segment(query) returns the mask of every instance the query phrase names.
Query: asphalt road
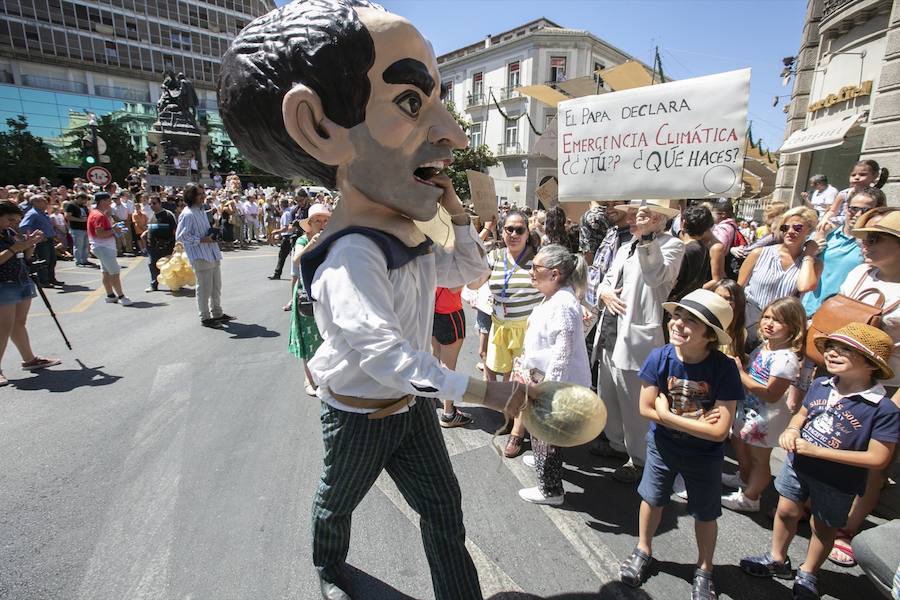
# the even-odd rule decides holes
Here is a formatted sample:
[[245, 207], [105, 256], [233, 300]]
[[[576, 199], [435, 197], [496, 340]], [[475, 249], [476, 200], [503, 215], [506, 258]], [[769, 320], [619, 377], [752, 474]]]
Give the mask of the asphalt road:
[[[104, 304], [97, 271], [61, 263], [58, 276], [70, 285], [48, 295], [75, 349], [67, 351], [39, 298], [33, 306], [29, 329], [36, 353], [61, 356], [63, 365], [40, 373], [22, 373], [16, 349], [10, 344], [2, 366], [13, 384], [0, 390], [0, 598], [20, 600], [243, 599], [316, 599], [319, 591], [310, 558], [309, 514], [322, 458], [317, 400], [304, 395], [302, 369], [286, 351], [289, 317], [280, 307], [289, 299], [289, 282], [266, 280], [275, 262], [275, 248], [227, 252], [223, 268], [223, 307], [238, 319], [221, 332], [200, 327], [193, 297], [145, 292], [147, 272], [145, 259], [122, 258], [125, 291], [136, 301], [132, 307]], [[636, 543], [638, 497], [633, 489], [610, 478], [615, 464], [594, 459], [582, 448], [565, 452], [566, 504], [556, 509], [520, 502], [516, 490], [534, 484], [534, 475], [520, 460], [499, 459], [490, 435], [502, 421], [497, 414], [473, 406], [474, 426], [444, 432], [462, 490], [469, 546], [478, 567], [486, 599], [689, 598], [695, 552], [692, 521], [677, 502], [666, 512], [654, 547], [659, 569], [640, 591], [617, 584], [618, 565]], [[355, 514], [350, 555], [352, 590], [360, 599], [424, 599], [434, 596], [415, 518], [388, 477], [382, 477]], [[726, 512], [720, 522], [716, 580], [722, 598], [741, 600], [788, 599], [791, 591], [781, 582], [749, 579], [735, 565], [742, 556], [767, 549], [775, 497], [770, 490], [760, 517]], [[826, 598], [871, 600], [878, 595], [861, 571], [827, 566], [819, 581]], [[459, 370], [476, 372], [472, 318]], [[798, 537], [790, 554], [800, 563], [807, 543]]]

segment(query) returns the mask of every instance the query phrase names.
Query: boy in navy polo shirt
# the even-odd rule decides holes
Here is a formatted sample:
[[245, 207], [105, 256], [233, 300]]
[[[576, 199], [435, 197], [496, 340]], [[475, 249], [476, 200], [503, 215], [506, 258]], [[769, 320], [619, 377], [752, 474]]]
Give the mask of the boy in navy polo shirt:
[[790, 455], [776, 481], [776, 488], [781, 496], [777, 509], [770, 552], [745, 558], [740, 563], [743, 571], [755, 576], [791, 579], [793, 575], [787, 551], [803, 512], [803, 504], [809, 499], [812, 513], [810, 541], [805, 561], [797, 570], [793, 588], [793, 598], [799, 600], [818, 600], [817, 573], [831, 551], [838, 528], [845, 526], [854, 497], [864, 493], [868, 469], [884, 469], [889, 462], [900, 435], [900, 410], [886, 396], [885, 389], [875, 380], [893, 378], [893, 371], [887, 363], [894, 345], [890, 336], [877, 328], [859, 323], [851, 323], [828, 336], [816, 339], [816, 346], [824, 355], [827, 370], [833, 376], [816, 379], [807, 393], [801, 409], [780, 437], [779, 443]]
[[726, 331], [732, 320], [732, 310], [728, 302], [713, 292], [700, 289], [689, 294], [680, 301], [664, 303], [662, 307], [673, 315], [669, 325], [670, 343], [651, 352], [638, 374], [643, 382], [640, 399], [640, 414], [651, 421], [647, 439], [647, 459], [638, 492], [642, 497], [638, 546], [620, 567], [620, 580], [633, 587], [641, 585], [652, 562], [652, 540], [661, 520], [663, 507], [669, 502], [676, 474], [683, 476], [688, 495], [688, 512], [694, 517], [699, 558], [693, 581], [692, 599], [713, 600], [717, 598], [712, 578], [713, 560], [717, 536], [717, 519], [721, 514], [721, 477], [724, 460], [724, 443], [730, 432], [736, 405], [744, 393], [736, 363], [715, 348], [732, 341]]

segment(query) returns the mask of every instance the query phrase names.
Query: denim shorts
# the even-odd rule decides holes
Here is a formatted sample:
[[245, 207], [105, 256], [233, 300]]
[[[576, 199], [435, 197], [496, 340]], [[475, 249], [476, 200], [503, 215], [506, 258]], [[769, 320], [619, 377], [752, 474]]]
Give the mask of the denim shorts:
[[35, 287], [31, 281], [19, 282], [0, 282], [0, 305], [16, 305], [24, 300], [33, 298], [37, 295]]
[[476, 327], [479, 333], [487, 334], [490, 333], [492, 322], [491, 315], [482, 311], [478, 310], [476, 316]]
[[117, 253], [116, 249], [103, 246], [97, 246], [95, 245], [91, 247], [91, 251], [94, 255], [100, 261], [101, 271], [108, 274], [113, 275], [120, 274], [121, 268], [117, 260]]
[[682, 474], [687, 492], [687, 512], [700, 522], [714, 521], [722, 514], [721, 501], [721, 477], [724, 461], [724, 456], [689, 454], [667, 442], [657, 445], [655, 433], [651, 431], [646, 435], [647, 445], [646, 461], [641, 482], [638, 488], [639, 495], [649, 504], [655, 507], [664, 506], [670, 502], [676, 475]]
[[775, 487], [780, 495], [801, 504], [809, 498], [811, 511], [816, 520], [830, 527], [840, 528], [845, 526], [855, 495], [838, 490], [831, 486], [796, 472], [793, 467], [791, 461], [787, 460], [783, 465], [782, 471], [775, 480]]

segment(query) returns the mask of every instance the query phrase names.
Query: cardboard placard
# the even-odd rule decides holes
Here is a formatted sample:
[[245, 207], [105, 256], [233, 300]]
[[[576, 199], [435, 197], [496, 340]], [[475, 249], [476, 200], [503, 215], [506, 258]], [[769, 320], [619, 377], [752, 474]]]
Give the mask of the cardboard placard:
[[564, 202], [594, 200], [625, 200], [647, 198], [670, 199], [711, 197], [737, 197], [741, 192], [747, 128], [747, 109], [749, 97], [750, 68], [731, 72], [575, 99], [560, 103], [558, 113], [559, 201]]
[[547, 207], [549, 208], [558, 204], [558, 184], [556, 179], [550, 179], [542, 185], [537, 188], [535, 192], [536, 197]]
[[548, 123], [543, 133], [534, 145], [534, 152], [547, 157], [554, 161], [557, 160], [557, 148], [558, 144], [557, 135], [557, 119], [555, 115]]
[[496, 219], [498, 214], [497, 203], [497, 199], [494, 181], [489, 175], [473, 170], [467, 170], [466, 173], [470, 189], [470, 197], [473, 203], [476, 214], [481, 218], [482, 222], [487, 222]]

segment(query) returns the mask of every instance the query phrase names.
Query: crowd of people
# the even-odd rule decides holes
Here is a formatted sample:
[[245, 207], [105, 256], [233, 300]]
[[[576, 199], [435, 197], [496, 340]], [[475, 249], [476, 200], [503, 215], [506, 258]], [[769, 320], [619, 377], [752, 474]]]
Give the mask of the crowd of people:
[[[852, 541], [879, 500], [900, 433], [900, 209], [888, 207], [879, 186], [885, 171], [871, 161], [862, 161], [850, 171], [850, 187], [839, 192], [816, 174], [795, 207], [768, 201], [759, 220], [738, 220], [730, 200], [596, 202], [578, 219], [570, 219], [559, 205], [541, 211], [502, 205], [497, 216], [486, 223], [471, 215], [485, 248], [488, 272], [461, 288], [435, 290], [432, 352], [446, 366], [454, 370], [466, 332], [465, 302], [475, 310], [480, 369], [485, 380], [556, 381], [595, 387], [609, 415], [604, 434], [590, 445], [591, 454], [619, 461], [613, 479], [636, 486], [641, 502], [639, 543], [621, 567], [622, 582], [639, 587], [650, 571], [653, 535], [672, 493], [687, 499], [688, 512], [695, 518], [699, 554], [693, 598], [716, 598], [712, 574], [717, 519], [723, 509], [757, 513], [763, 492], [772, 484], [770, 453], [780, 447], [790, 454], [774, 484], [779, 496], [770, 551], [740, 562], [750, 575], [794, 578], [795, 598], [818, 598], [817, 572], [826, 559], [847, 567], [856, 563]], [[120, 282], [119, 256], [148, 256], [150, 293], [159, 291], [160, 265], [181, 245], [196, 276], [199, 324], [216, 329], [233, 318], [221, 308], [221, 253], [264, 244], [280, 247], [271, 279], [280, 279], [289, 261], [291, 278], [289, 351], [304, 363], [306, 393], [315, 397], [318, 387], [307, 365], [322, 342], [301, 271], [301, 256], [327, 225], [336, 200], [325, 194], [244, 187], [234, 174], [208, 188], [192, 182], [179, 189], [150, 188], [136, 168], [123, 186], [99, 190], [77, 179], [72, 186], [0, 186], [0, 359], [10, 338], [21, 354], [23, 370], [46, 368], [60, 362], [32, 352], [25, 324], [36, 285], [58, 289], [55, 262], [70, 259], [80, 268], [100, 268], [107, 303], [130, 305]], [[538, 486], [519, 490], [523, 501], [556, 506], [565, 503], [560, 450], [529, 434], [520, 418], [509, 424], [504, 454], [509, 460], [520, 456], [536, 470]], [[794, 575], [787, 552], [799, 520], [809, 517], [813, 535], [804, 561]], [[442, 428], [469, 426], [473, 417], [447, 400], [437, 407]], [[722, 472], [728, 444], [739, 464], [736, 473]]]

